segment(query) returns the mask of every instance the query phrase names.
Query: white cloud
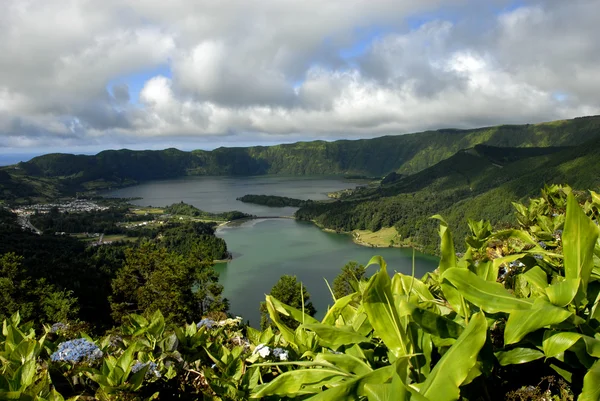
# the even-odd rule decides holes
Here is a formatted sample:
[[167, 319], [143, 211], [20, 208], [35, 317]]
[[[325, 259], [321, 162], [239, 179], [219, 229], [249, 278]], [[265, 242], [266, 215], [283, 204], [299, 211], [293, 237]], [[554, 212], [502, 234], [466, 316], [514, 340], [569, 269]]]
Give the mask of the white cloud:
[[[0, 146], [10, 147], [145, 144], [149, 146], [165, 138], [208, 138], [213, 136], [231, 144], [233, 136], [244, 142], [309, 138], [364, 137], [451, 126], [464, 127], [501, 123], [532, 122], [599, 112], [600, 75], [596, 72], [600, 61], [600, 27], [594, 17], [600, 13], [600, 3], [592, 0], [532, 2], [525, 6], [495, 16], [474, 0], [430, 1], [294, 0], [236, 0], [229, 2], [171, 0], [109, 0], [101, 2], [90, 0], [6, 0], [0, 18]], [[143, 83], [138, 104], [133, 104], [137, 94], [123, 80], [167, 63], [173, 77], [155, 76]], [[359, 34], [369, 27], [387, 31], [349, 61], [339, 53], [366, 39]], [[434, 17], [411, 30], [406, 18], [428, 12]], [[492, 3], [501, 8], [505, 1], [496, 0]]]

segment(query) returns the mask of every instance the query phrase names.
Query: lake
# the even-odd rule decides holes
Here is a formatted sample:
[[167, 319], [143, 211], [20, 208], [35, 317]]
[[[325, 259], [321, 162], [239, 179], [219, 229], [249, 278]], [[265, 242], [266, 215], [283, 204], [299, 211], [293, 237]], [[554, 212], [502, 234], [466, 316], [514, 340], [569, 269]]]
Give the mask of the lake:
[[[410, 274], [412, 270], [412, 250], [396, 248], [371, 248], [355, 245], [350, 236], [324, 232], [312, 224], [291, 219], [255, 219], [236, 225], [220, 227], [216, 234], [226, 240], [229, 251], [233, 254], [233, 260], [228, 263], [217, 264], [215, 268], [220, 274], [220, 281], [224, 288], [224, 296], [230, 300], [230, 312], [243, 317], [257, 327], [260, 321], [259, 304], [281, 276], [285, 274], [295, 275], [304, 283], [311, 295], [311, 300], [317, 309], [319, 318], [333, 301], [324, 279], [331, 283], [342, 267], [351, 260], [365, 265], [373, 255], [380, 255], [387, 261], [389, 270]], [[142, 197], [133, 203], [143, 206], [163, 206], [182, 201], [209, 212], [220, 212], [236, 210], [260, 216], [291, 216], [297, 208], [273, 208], [239, 202], [235, 198], [248, 194], [264, 194], [285, 196], [302, 199], [325, 200], [327, 192], [353, 187], [360, 183], [337, 178], [261, 176], [257, 177], [190, 177], [182, 179], [152, 182], [112, 191], [104, 196], [123, 197]], [[418, 253], [415, 259], [415, 271], [417, 278], [437, 267], [438, 258]], [[377, 267], [371, 267], [372, 273]]]

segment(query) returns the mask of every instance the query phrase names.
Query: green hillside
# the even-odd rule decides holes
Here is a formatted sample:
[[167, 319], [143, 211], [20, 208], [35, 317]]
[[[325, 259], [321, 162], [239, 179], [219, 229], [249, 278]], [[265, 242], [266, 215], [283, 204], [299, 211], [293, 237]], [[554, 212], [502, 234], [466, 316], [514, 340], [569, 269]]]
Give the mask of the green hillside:
[[[4, 181], [23, 181], [25, 177], [44, 177], [58, 179], [54, 184], [58, 189], [76, 191], [90, 190], [122, 186], [145, 180], [170, 178], [189, 175], [231, 175], [235, 176], [273, 174], [298, 175], [351, 175], [382, 176], [394, 171], [403, 174], [412, 174], [430, 167], [464, 149], [474, 148], [478, 143], [496, 147], [525, 148], [538, 148], [554, 146], [577, 146], [600, 136], [600, 115], [532, 125], [506, 125], [467, 130], [444, 129], [413, 134], [380, 137], [376, 139], [304, 142], [266, 147], [230, 148], [219, 148], [212, 151], [199, 150], [188, 152], [172, 149], [154, 151], [108, 150], [93, 156], [62, 154], [48, 154], [17, 165], [3, 169], [11, 178]], [[0, 184], [5, 190], [9, 184]], [[499, 157], [514, 157], [507, 154]]]
[[[467, 219], [475, 219], [482, 215], [497, 225], [514, 223], [511, 203], [515, 201], [522, 201], [537, 194], [540, 187], [554, 183], [568, 183], [578, 189], [597, 189], [600, 185], [600, 140], [594, 139], [586, 144], [571, 148], [536, 148], [522, 149], [481, 146], [458, 152], [453, 156], [415, 174], [397, 178], [390, 183], [371, 188], [361, 188], [342, 200], [331, 203], [321, 203], [304, 206], [295, 215], [301, 219], [314, 221], [321, 226], [343, 232], [358, 229], [376, 231], [383, 227], [395, 227], [406, 245], [415, 245], [429, 252], [436, 252], [435, 230], [437, 223], [429, 217], [435, 214], [441, 214], [461, 237], [468, 232]], [[465, 244], [456, 244], [460, 250]]]

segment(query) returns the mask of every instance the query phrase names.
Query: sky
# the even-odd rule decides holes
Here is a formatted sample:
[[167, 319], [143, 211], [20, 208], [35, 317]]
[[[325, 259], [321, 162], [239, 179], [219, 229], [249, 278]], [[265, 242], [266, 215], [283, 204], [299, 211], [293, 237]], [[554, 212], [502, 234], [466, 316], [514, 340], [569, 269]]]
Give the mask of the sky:
[[317, 139], [327, 140], [364, 138], [450, 127], [464, 128], [513, 123], [533, 123], [600, 113], [600, 23], [600, 1], [592, 0], [200, 0], [1, 0], [0, 27], [0, 157], [57, 152], [94, 153], [104, 149], [210, 149], [221, 146], [265, 145]]

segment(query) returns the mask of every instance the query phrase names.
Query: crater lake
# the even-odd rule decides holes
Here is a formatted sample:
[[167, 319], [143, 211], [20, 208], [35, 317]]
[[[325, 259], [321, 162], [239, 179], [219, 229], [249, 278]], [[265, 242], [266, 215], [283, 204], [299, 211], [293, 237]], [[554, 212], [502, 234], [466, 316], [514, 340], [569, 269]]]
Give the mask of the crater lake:
[[[333, 300], [325, 280], [331, 283], [344, 265], [350, 261], [366, 264], [373, 255], [380, 255], [386, 260], [389, 270], [411, 274], [413, 250], [400, 248], [371, 248], [355, 244], [350, 236], [326, 232], [311, 223], [291, 219], [269, 218], [259, 218], [217, 228], [216, 234], [224, 239], [233, 258], [230, 262], [216, 264], [215, 268], [220, 274], [220, 282], [224, 287], [224, 295], [230, 302], [230, 313], [244, 317], [256, 328], [260, 323], [259, 303], [283, 274], [296, 275], [305, 285], [317, 310], [317, 317], [322, 317]], [[332, 177], [304, 177], [259, 176], [255, 177], [187, 177], [173, 180], [153, 181], [104, 193], [106, 197], [140, 198], [131, 202], [136, 205], [162, 207], [183, 201], [205, 211], [216, 213], [236, 210], [261, 217], [275, 217], [292, 216], [297, 208], [287, 207], [280, 208], [244, 203], [235, 199], [246, 194], [259, 194], [285, 196], [292, 198], [319, 200], [327, 199], [327, 193], [357, 186], [364, 182]], [[415, 257], [415, 275], [419, 277], [437, 267], [438, 258], [416, 252]], [[377, 270], [374, 266], [369, 268], [369, 274]]]

